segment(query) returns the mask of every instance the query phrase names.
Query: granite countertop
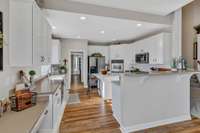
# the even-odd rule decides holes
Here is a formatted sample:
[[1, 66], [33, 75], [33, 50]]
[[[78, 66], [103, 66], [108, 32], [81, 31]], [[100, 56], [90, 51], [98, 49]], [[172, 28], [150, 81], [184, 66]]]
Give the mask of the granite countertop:
[[7, 133], [26, 133], [30, 132], [35, 125], [38, 120], [43, 112], [44, 112], [46, 107], [47, 107], [48, 101], [48, 97], [44, 97], [38, 97], [38, 100], [36, 106], [34, 106], [25, 110], [18, 112], [11, 111], [4, 114], [3, 117], [0, 118], [0, 132]]
[[177, 75], [182, 74], [196, 73], [200, 73], [198, 71], [188, 70], [184, 70], [182, 71], [154, 71], [146, 73], [124, 73], [124, 76], [157, 76], [157, 75], [159, 76], [162, 75], [160, 76], [164, 75], [162, 76], [167, 75], [174, 75], [172, 74], [176, 75], [179, 74]]

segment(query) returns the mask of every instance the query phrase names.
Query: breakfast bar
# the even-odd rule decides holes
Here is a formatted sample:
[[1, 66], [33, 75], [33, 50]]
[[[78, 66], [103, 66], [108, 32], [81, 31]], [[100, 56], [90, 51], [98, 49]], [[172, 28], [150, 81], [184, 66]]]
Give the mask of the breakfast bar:
[[149, 128], [167, 124], [174, 123], [187, 120], [191, 120], [190, 107], [190, 80], [191, 76], [199, 72], [185, 71], [179, 72], [155, 72], [147, 74], [122, 74], [119, 81], [112, 81], [112, 107], [114, 116], [120, 124], [121, 130], [123, 133], [127, 133]]
[[104, 100], [108, 100], [112, 99], [112, 81], [115, 80], [119, 80], [118, 77], [119, 79], [119, 74], [105, 74], [105, 75], [100, 73], [98, 74], [93, 74], [93, 76], [95, 76], [98, 80], [99, 84], [98, 88], [99, 86], [100, 95]]

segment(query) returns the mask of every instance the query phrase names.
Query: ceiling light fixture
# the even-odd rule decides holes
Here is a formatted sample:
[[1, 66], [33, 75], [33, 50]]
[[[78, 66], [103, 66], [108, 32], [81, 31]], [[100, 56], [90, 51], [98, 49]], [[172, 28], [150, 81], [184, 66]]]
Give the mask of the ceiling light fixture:
[[81, 20], [85, 20], [88, 19], [84, 16], [81, 16], [80, 19]]
[[141, 27], [143, 25], [139, 23], [138, 25], [137, 23], [137, 27]]
[[104, 34], [106, 32], [103, 30], [99, 32], [101, 33], [99, 34]]
[[52, 26], [52, 29], [56, 29], [56, 27], [54, 26]]
[[79, 39], [82, 37], [78, 36], [76, 37]]

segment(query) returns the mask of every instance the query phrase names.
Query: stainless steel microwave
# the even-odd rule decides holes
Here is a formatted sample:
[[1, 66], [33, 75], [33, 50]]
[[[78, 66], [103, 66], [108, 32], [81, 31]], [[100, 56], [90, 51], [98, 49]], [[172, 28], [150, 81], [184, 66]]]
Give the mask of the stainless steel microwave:
[[148, 64], [149, 62], [149, 53], [147, 52], [145, 53], [140, 53], [135, 55], [135, 59], [136, 63], [143, 64]]

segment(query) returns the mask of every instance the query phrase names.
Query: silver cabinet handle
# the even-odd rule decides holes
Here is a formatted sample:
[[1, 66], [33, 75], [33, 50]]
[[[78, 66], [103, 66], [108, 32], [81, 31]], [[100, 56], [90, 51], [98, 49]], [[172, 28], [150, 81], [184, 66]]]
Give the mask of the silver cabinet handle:
[[41, 56], [41, 62], [44, 62], [45, 61], [45, 57], [43, 56]]
[[46, 110], [44, 114], [47, 115], [48, 114], [48, 110]]

